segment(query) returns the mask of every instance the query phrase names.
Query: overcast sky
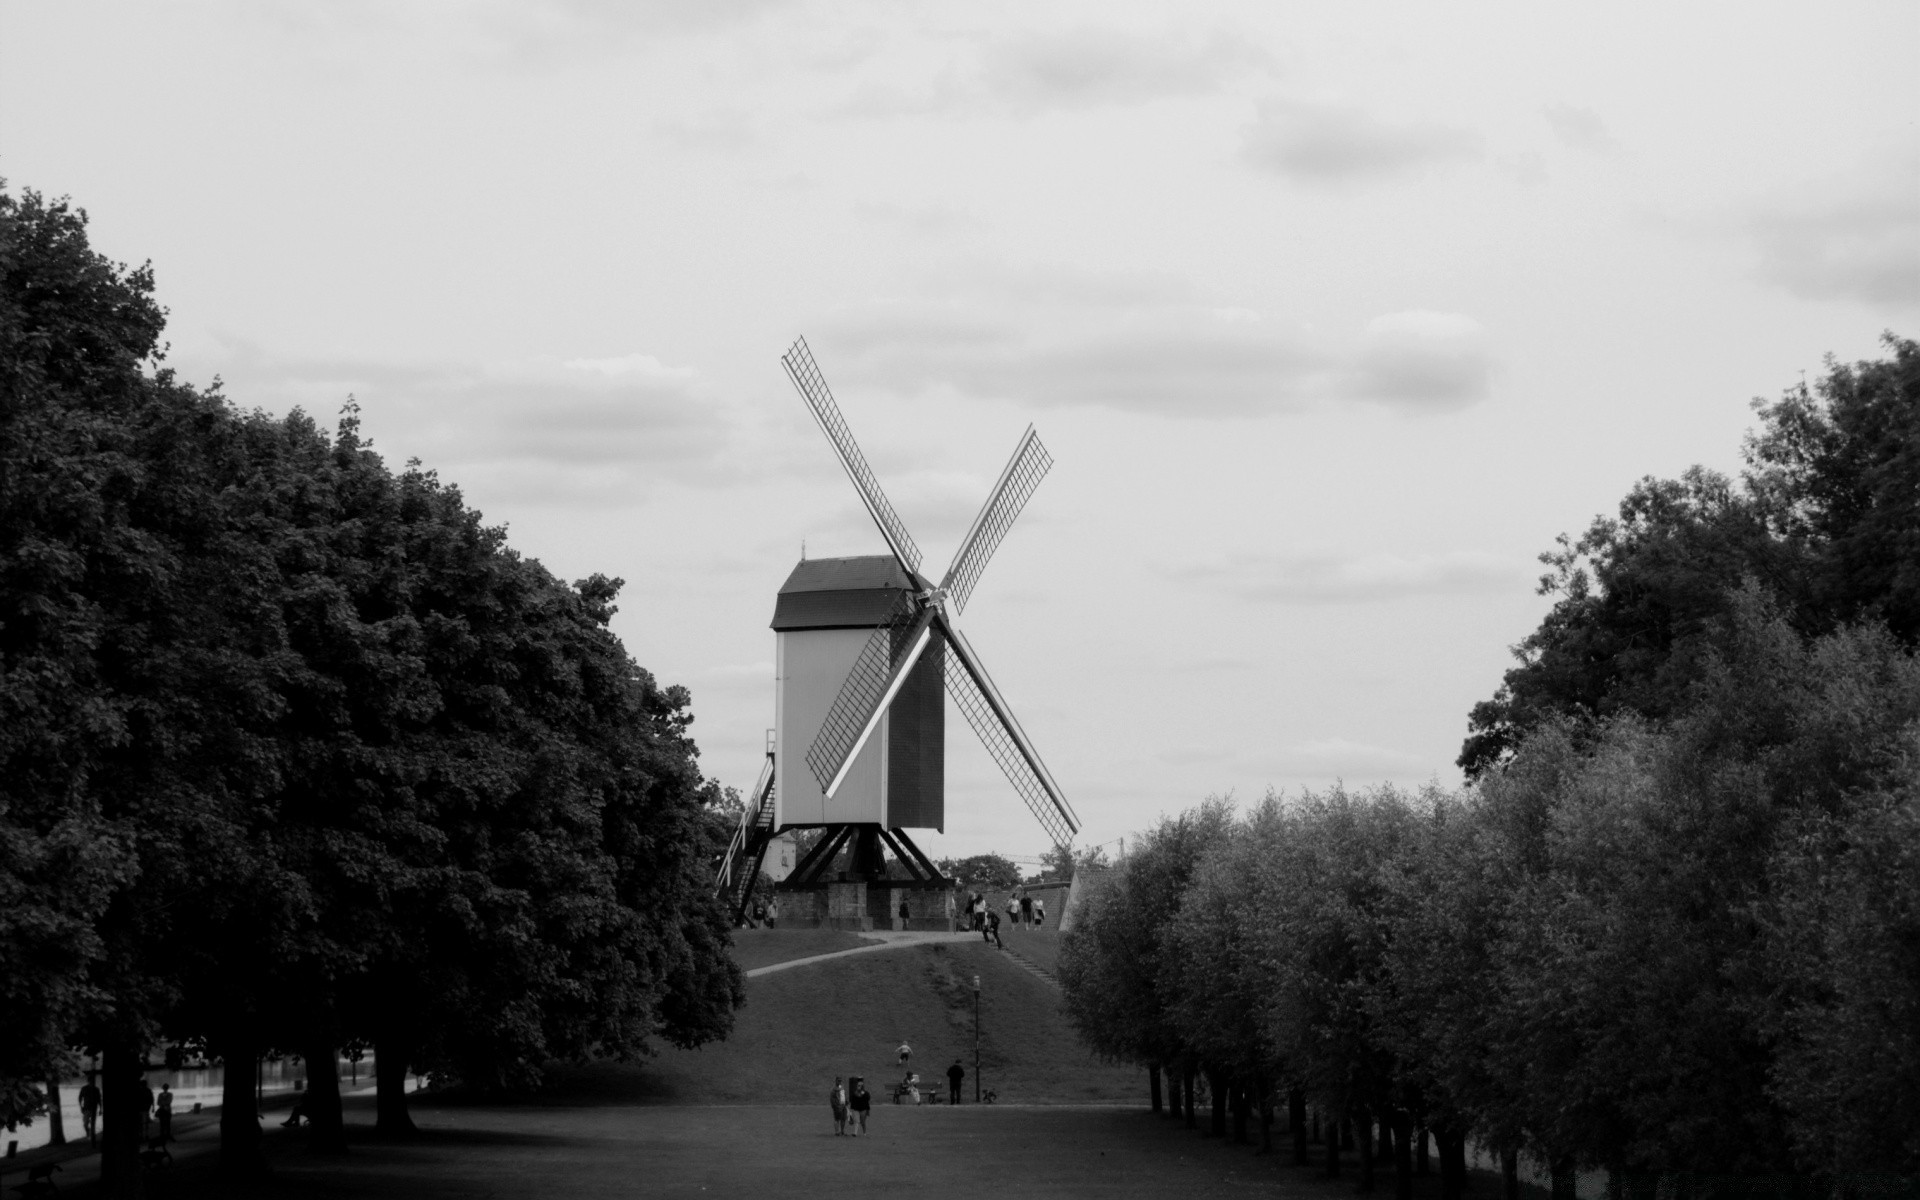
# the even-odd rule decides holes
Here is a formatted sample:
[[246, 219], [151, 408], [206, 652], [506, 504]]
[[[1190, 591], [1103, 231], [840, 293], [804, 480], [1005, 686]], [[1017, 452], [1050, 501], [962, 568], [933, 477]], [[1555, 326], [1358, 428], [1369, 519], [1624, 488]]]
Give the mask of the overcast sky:
[[[1820, 370], [1823, 356], [1873, 357], [1881, 330], [1920, 334], [1920, 6], [1909, 3], [1610, 5], [617, 2], [0, 3], [0, 176], [88, 207], [99, 250], [155, 266], [177, 369], [246, 405], [332, 417], [350, 392], [393, 465], [418, 455], [560, 577], [624, 576], [618, 632], [641, 664], [692, 691], [705, 771], [744, 790], [772, 719], [773, 594], [799, 557], [885, 551], [777, 359], [805, 334], [867, 456], [938, 574], [1029, 421], [1057, 460], [960, 621], [1086, 823], [1082, 844], [1105, 842], [1209, 795], [1389, 780], [1452, 785], [1468, 707], [1491, 692], [1542, 612], [1534, 555], [1616, 503], [1636, 478], [1702, 464], [1733, 472], [1750, 404]], [[1044, 837], [955, 715], [949, 722], [949, 832], [923, 839], [933, 853], [1039, 853]]]

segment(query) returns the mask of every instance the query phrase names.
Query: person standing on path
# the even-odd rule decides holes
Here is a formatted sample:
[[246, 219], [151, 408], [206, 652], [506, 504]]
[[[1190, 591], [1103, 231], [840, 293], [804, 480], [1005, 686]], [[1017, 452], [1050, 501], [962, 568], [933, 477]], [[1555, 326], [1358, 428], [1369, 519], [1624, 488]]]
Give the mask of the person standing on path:
[[1033, 904], [1033, 923], [1036, 928], [1044, 926], [1045, 915], [1044, 902], [1043, 898], [1035, 898]]
[[139, 1091], [142, 1105], [141, 1112], [142, 1121], [141, 1132], [141, 1141], [146, 1142], [151, 1136], [151, 1124], [154, 1107], [154, 1094], [144, 1077], [140, 1080]]
[[162, 1088], [156, 1099], [159, 1137], [163, 1145], [172, 1140], [171, 1128], [173, 1113], [174, 1095], [170, 1089], [170, 1083], [163, 1083]]
[[863, 1077], [855, 1076], [852, 1080], [852, 1088], [849, 1102], [853, 1120], [857, 1122], [859, 1135], [865, 1135], [867, 1119], [871, 1106], [871, 1097], [864, 1083]]
[[1030, 926], [1033, 922], [1034, 906], [1035, 902], [1031, 895], [1023, 891], [1020, 897], [1020, 922]]
[[833, 1115], [836, 1136], [845, 1136], [848, 1113], [848, 1095], [841, 1077], [836, 1077], [829, 1096], [830, 1107]]
[[78, 1098], [84, 1128], [90, 1144], [96, 1142], [97, 1121], [101, 1098], [101, 1094], [93, 1076], [89, 1074], [86, 1082], [79, 1091]]
[[1017, 901], [1013, 895], [1009, 894], [1006, 904], [1006, 912], [1007, 922], [1009, 926], [1017, 925], [1019, 911]]
[[768, 902], [766, 913], [766, 927], [770, 929], [776, 928], [779, 915], [779, 904], [776, 896]]
[[947, 1070], [946, 1074], [949, 1081], [949, 1102], [954, 1105], [961, 1104], [961, 1085], [966, 1073], [960, 1059], [956, 1058], [953, 1063]]

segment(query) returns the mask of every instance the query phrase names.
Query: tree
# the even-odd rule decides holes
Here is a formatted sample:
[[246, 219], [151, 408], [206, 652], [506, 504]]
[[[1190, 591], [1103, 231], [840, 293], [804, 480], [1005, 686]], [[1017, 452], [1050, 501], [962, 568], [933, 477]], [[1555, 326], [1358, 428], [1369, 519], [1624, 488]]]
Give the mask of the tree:
[[1695, 466], [1677, 480], [1644, 479], [1622, 500], [1617, 518], [1598, 517], [1579, 539], [1560, 537], [1558, 550], [1540, 556], [1551, 570], [1540, 579], [1540, 593], [1559, 597], [1539, 627], [1513, 649], [1519, 665], [1508, 672], [1495, 696], [1474, 706], [1458, 764], [1474, 779], [1512, 755], [1527, 731], [1550, 719], [1596, 720], [1627, 711], [1659, 721], [1674, 715], [1698, 675], [1702, 634], [1726, 609], [1725, 595], [1750, 577], [1771, 592], [1802, 633], [1820, 633], [1865, 617], [1878, 617], [1906, 645], [1920, 636], [1920, 485], [1920, 345], [1888, 333], [1889, 358], [1847, 366], [1829, 360], [1828, 373], [1811, 388], [1800, 385], [1772, 404], [1755, 402], [1762, 428], [1746, 440], [1746, 469], [1739, 484]]
[[943, 858], [935, 864], [943, 876], [956, 880], [965, 886], [987, 890], [1010, 890], [1019, 886], [1022, 880], [1020, 868], [1010, 860], [999, 854], [987, 853], [959, 859]]

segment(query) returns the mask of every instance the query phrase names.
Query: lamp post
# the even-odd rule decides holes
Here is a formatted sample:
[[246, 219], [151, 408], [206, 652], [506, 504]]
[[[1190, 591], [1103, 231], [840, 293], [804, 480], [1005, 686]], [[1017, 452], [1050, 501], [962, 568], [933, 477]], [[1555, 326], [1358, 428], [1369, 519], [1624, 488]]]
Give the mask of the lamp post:
[[977, 974], [972, 977], [975, 1005], [975, 1073], [975, 1103], [979, 1104], [981, 1096], [980, 1073], [980, 978]]

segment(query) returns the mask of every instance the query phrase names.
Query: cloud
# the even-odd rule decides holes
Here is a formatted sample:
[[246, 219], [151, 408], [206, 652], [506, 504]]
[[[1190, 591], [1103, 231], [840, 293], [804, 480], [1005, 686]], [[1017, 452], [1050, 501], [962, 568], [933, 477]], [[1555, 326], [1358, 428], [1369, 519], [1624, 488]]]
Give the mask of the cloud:
[[1245, 40], [1219, 31], [1200, 37], [1184, 34], [1145, 34], [1112, 29], [1084, 28], [1070, 31], [994, 36], [966, 43], [942, 66], [924, 71], [909, 85], [867, 79], [855, 92], [846, 109], [855, 115], [885, 117], [942, 113], [1008, 113], [1019, 116], [1130, 105], [1217, 93], [1241, 75], [1270, 67], [1267, 56]]
[[1920, 155], [1908, 155], [1844, 178], [1822, 181], [1807, 188], [1808, 198], [1796, 204], [1775, 205], [1750, 218], [1749, 229], [1763, 277], [1797, 295], [1814, 300], [1845, 299], [1871, 304], [1920, 304], [1920, 185]]
[[1551, 130], [1557, 139], [1571, 148], [1604, 153], [1618, 149], [1619, 145], [1598, 114], [1591, 110], [1563, 103], [1544, 105], [1542, 112]]
[[823, 332], [821, 342], [834, 360], [833, 374], [902, 393], [942, 392], [1046, 406], [1089, 406], [1162, 415], [1204, 418], [1266, 415], [1334, 403], [1369, 402], [1418, 413], [1456, 410], [1486, 397], [1494, 365], [1482, 326], [1465, 315], [1415, 311], [1387, 314], [1344, 336], [1316, 332], [1243, 308], [1208, 306], [1180, 298], [1170, 289], [1117, 288], [1106, 298], [1064, 289], [1050, 302], [1042, 290], [1015, 285], [967, 296], [952, 288], [941, 303], [887, 301], [841, 312]]
[[1444, 163], [1481, 158], [1484, 140], [1475, 131], [1433, 122], [1387, 122], [1357, 107], [1312, 104], [1277, 100], [1264, 103], [1243, 135], [1243, 154], [1252, 164], [1304, 182], [1327, 184], [1366, 182], [1408, 173]]
[[564, 360], [549, 357], [482, 364], [417, 363], [280, 356], [241, 343], [194, 355], [182, 365], [191, 373], [206, 365], [218, 370], [238, 403], [280, 409], [302, 406], [325, 422], [350, 393], [361, 403], [362, 432], [381, 450], [414, 458], [471, 488], [480, 483], [489, 495], [540, 501], [637, 499], [651, 483], [664, 479], [694, 483], [728, 476], [723, 459], [735, 433], [735, 418], [710, 396], [697, 371], [668, 366], [645, 354]]
[[1264, 56], [1240, 39], [1218, 32], [1204, 39], [1140, 35], [1100, 29], [1086, 29], [1068, 33], [1038, 35], [992, 43], [983, 56], [981, 79], [984, 92], [1017, 109], [1026, 111], [1140, 103], [1171, 97], [1199, 95], [1215, 91], [1238, 74], [1266, 63]]
[[1527, 565], [1487, 553], [1465, 552], [1407, 557], [1384, 553], [1360, 554], [1316, 549], [1255, 555], [1239, 555], [1216, 561], [1166, 568], [1170, 578], [1218, 590], [1249, 601], [1290, 605], [1346, 604], [1391, 601], [1434, 595], [1483, 594], [1525, 587], [1531, 577]]

